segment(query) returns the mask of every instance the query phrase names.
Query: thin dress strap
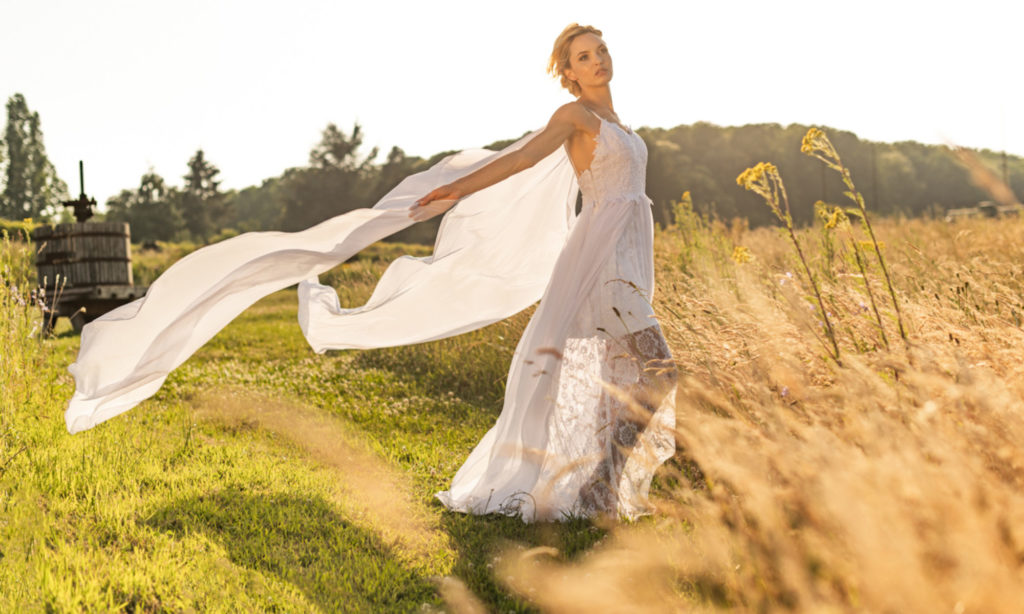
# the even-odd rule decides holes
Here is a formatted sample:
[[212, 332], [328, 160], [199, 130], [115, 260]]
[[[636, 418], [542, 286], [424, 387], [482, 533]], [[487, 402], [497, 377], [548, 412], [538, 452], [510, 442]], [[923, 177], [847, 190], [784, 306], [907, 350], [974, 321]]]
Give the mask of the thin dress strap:
[[607, 121], [599, 115], [593, 110], [586, 105], [581, 102], [579, 104], [596, 118], [601, 121]]
[[619, 120], [618, 116], [613, 112], [617, 120], [606, 119], [598, 114], [586, 105], [580, 102], [581, 107], [582, 106], [600, 121], [614, 124], [624, 132], [631, 135], [634, 133], [631, 127], [624, 126]]

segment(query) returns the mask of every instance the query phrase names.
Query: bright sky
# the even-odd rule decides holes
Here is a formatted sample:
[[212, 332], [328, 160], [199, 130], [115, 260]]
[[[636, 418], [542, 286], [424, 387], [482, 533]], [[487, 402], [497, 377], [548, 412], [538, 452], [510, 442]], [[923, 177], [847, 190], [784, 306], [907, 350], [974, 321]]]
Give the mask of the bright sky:
[[0, 98], [20, 92], [40, 115], [48, 154], [76, 196], [78, 159], [86, 161], [86, 192], [101, 202], [125, 188], [133, 188], [149, 167], [179, 186], [189, 157], [200, 147], [220, 170], [224, 188], [243, 188], [305, 163], [323, 128], [332, 121], [347, 132], [357, 120], [364, 128], [367, 146], [399, 146], [413, 156], [478, 146], [541, 127], [556, 107], [572, 98], [544, 73], [552, 42], [566, 24], [576, 21], [602, 28], [614, 61], [613, 95], [617, 112], [631, 126], [669, 127], [701, 121], [730, 126], [758, 122], [825, 124], [874, 140], [945, 141], [1024, 155], [1024, 119], [1019, 112], [1024, 86], [1020, 66], [1024, 4], [1014, 0], [895, 0], [750, 2], [746, 1], [546, 0], [420, 2], [389, 1], [53, 0], [0, 0]]

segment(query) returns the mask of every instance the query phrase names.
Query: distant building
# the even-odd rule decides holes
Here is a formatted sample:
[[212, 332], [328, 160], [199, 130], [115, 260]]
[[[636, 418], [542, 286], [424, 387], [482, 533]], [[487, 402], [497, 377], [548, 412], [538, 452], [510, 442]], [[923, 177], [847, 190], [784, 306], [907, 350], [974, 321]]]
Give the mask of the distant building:
[[977, 218], [998, 218], [1024, 215], [1024, 207], [1018, 204], [1010, 205], [1000, 205], [992, 201], [983, 201], [973, 207], [949, 209], [946, 213], [945, 221], [952, 222], [962, 219]]

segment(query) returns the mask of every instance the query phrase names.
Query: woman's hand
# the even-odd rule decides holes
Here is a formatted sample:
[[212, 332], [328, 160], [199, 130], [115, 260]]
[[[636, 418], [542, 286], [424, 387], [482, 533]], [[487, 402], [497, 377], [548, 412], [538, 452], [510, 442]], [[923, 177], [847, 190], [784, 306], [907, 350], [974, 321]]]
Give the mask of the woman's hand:
[[417, 200], [410, 209], [409, 216], [418, 222], [423, 221], [444, 213], [455, 205], [463, 195], [452, 183], [439, 187]]
[[465, 195], [453, 184], [446, 184], [435, 189], [423, 197], [416, 201], [415, 206], [424, 206], [434, 201], [447, 200], [457, 201]]

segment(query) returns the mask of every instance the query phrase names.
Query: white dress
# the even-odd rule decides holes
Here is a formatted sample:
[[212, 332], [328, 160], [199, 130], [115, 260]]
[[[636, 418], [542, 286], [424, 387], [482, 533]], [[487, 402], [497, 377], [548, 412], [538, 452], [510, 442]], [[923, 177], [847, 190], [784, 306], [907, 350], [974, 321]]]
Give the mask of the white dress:
[[[450, 509], [474, 513], [497, 512], [542, 520], [610, 513], [632, 518], [647, 512], [647, 493], [655, 469], [674, 453], [675, 368], [650, 304], [654, 288], [652, 203], [644, 194], [647, 150], [641, 137], [602, 118], [591, 167], [580, 176], [583, 205], [537, 309], [517, 347], [507, 382], [503, 409], [497, 423], [478, 444], [447, 490], [437, 495]], [[615, 389], [635, 400], [633, 407], [615, 394]]]
[[[298, 283], [299, 323], [313, 350], [398, 346], [443, 338], [491, 324], [542, 300], [520, 340], [510, 369], [502, 414], [439, 498], [451, 509], [467, 512], [515, 514], [528, 521], [608, 512], [631, 517], [647, 512], [646, 495], [655, 468], [673, 453], [675, 370], [649, 303], [653, 291], [652, 216], [644, 188], [646, 148], [637, 134], [602, 120], [591, 168], [578, 179], [563, 148], [529, 169], [466, 198], [444, 216], [431, 257], [402, 257], [390, 264], [365, 306], [341, 309], [336, 291], [315, 279], [363, 248], [411, 224], [410, 206], [422, 195], [526, 144], [538, 130], [500, 152], [465, 150], [403, 181], [371, 208], [352, 210], [299, 233], [251, 232], [202, 248], [178, 261], [150, 286], [146, 296], [108, 313], [84, 327], [77, 361], [69, 367], [77, 386], [64, 417], [71, 433], [83, 431], [130, 409], [155, 393], [173, 370], [251, 304], [270, 293]], [[585, 202], [578, 218], [573, 210], [580, 188]]]

